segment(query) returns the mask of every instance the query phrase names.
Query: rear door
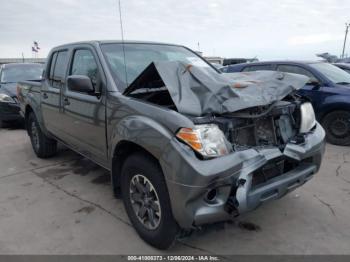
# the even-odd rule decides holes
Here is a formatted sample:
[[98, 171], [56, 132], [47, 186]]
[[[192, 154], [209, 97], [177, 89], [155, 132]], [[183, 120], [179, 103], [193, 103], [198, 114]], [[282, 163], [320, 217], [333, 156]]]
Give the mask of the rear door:
[[46, 76], [42, 87], [41, 94], [41, 103], [43, 119], [46, 127], [51, 133], [59, 137], [65, 128], [62, 124], [60, 116], [61, 106], [61, 91], [65, 84], [65, 80], [68, 62], [68, 50], [59, 50], [52, 53], [49, 64], [50, 64], [45, 75]]
[[106, 96], [105, 82], [102, 67], [99, 63], [98, 57], [94, 49], [86, 46], [73, 49], [69, 67], [68, 76], [73, 75], [81, 75], [88, 76], [91, 80], [95, 89], [96, 93], [92, 94], [82, 93], [70, 90], [66, 84], [62, 96], [62, 118], [69, 141], [68, 142], [80, 152], [90, 158], [92, 158], [104, 166], [107, 156], [105, 113], [105, 94]]

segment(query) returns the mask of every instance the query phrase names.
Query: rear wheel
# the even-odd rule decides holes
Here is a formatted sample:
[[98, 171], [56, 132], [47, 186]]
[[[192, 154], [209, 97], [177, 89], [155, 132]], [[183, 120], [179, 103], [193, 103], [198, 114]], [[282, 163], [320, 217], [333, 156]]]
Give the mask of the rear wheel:
[[350, 145], [350, 112], [348, 111], [335, 111], [330, 113], [325, 116], [322, 122], [324, 129], [325, 127], [326, 133], [327, 141], [333, 144], [338, 145]]
[[166, 249], [171, 246], [179, 232], [179, 228], [172, 214], [169, 196], [162, 172], [157, 162], [151, 157], [145, 154], [137, 153], [128, 157], [123, 166], [121, 176], [121, 188], [124, 205], [130, 219], [134, 227], [142, 239], [153, 246], [160, 249]]
[[47, 137], [42, 131], [40, 127], [34, 114], [35, 113], [30, 113], [30, 114], [28, 118], [27, 127], [28, 133], [30, 137], [32, 146], [35, 153], [39, 158], [48, 158], [55, 155], [57, 151], [57, 141], [53, 139]]

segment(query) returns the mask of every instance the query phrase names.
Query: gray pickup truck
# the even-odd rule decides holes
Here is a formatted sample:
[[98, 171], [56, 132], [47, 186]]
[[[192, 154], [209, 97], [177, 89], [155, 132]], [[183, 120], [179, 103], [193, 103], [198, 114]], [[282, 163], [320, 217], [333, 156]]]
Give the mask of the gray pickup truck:
[[35, 154], [42, 159], [55, 155], [58, 141], [110, 171], [114, 193], [122, 198], [129, 218], [142, 239], [160, 249], [168, 248], [179, 235], [202, 225], [231, 219], [236, 216], [254, 209], [266, 201], [277, 199], [311, 179], [319, 169], [324, 150], [325, 132], [317, 122], [311, 104], [294, 93], [309, 80], [304, 76], [275, 72], [258, 72], [223, 75], [194, 52], [184, 46], [144, 42], [93, 41], [63, 45], [55, 48], [50, 52], [41, 83], [25, 81], [18, 84], [18, 98]]

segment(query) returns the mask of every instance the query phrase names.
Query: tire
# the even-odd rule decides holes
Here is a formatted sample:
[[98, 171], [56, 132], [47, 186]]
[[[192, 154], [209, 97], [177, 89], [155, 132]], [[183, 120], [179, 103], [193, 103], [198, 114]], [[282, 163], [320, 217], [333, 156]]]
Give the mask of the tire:
[[338, 110], [340, 111], [334, 111], [326, 115], [323, 119], [322, 124], [326, 131], [326, 137], [328, 142], [335, 145], [339, 145], [343, 146], [350, 145], [350, 111], [342, 111]]
[[57, 141], [53, 139], [47, 137], [42, 131], [34, 114], [35, 113], [30, 113], [28, 117], [27, 128], [28, 134], [30, 137], [31, 143], [34, 151], [36, 155], [40, 158], [47, 158], [51, 157], [55, 155], [57, 151]]
[[[157, 162], [151, 157], [146, 154], [140, 153], [136, 153], [127, 158], [123, 165], [121, 175], [121, 188], [124, 205], [130, 220], [135, 229], [142, 239], [151, 245], [159, 249], [167, 249], [173, 244], [180, 230], [172, 214], [169, 196], [163, 174]], [[141, 210], [142, 204], [145, 208], [144, 217], [142, 220], [138, 215], [136, 210]], [[140, 185], [147, 192], [145, 197], [138, 193], [144, 191], [140, 190]], [[153, 213], [154, 220], [152, 225], [149, 213]], [[135, 201], [135, 195], [139, 196], [140, 201]], [[148, 185], [148, 190], [145, 189], [145, 185]], [[152, 201], [158, 198], [159, 201]], [[139, 186], [137, 186], [137, 181], [139, 181]]]

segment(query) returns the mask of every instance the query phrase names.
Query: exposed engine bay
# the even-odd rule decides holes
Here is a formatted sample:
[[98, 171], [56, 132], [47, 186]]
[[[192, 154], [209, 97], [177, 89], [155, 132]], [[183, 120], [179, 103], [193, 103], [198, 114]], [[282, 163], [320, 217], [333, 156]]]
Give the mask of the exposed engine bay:
[[[300, 123], [300, 105], [302, 101], [291, 95], [283, 100], [271, 104], [267, 106], [260, 106], [242, 110], [232, 113], [221, 115], [212, 115], [192, 118], [194, 124], [217, 124], [224, 134], [226, 138], [232, 145], [233, 151], [238, 151], [253, 147], [260, 147], [277, 146], [281, 149], [293, 138], [298, 134]], [[133, 92], [130, 96], [169, 108], [170, 109], [177, 110], [166, 87], [159, 83], [161, 87], [155, 88], [150, 88], [144, 87]]]
[[284, 145], [297, 135], [300, 123], [300, 116], [299, 106], [301, 102], [297, 100], [293, 101], [279, 101], [269, 106], [252, 108], [229, 114], [222, 116], [216, 116], [196, 118], [193, 119], [194, 123], [197, 124], [213, 123], [218, 125], [225, 135], [226, 139], [232, 144], [234, 151], [238, 151], [253, 147], [258, 147], [277, 146], [282, 149]]

